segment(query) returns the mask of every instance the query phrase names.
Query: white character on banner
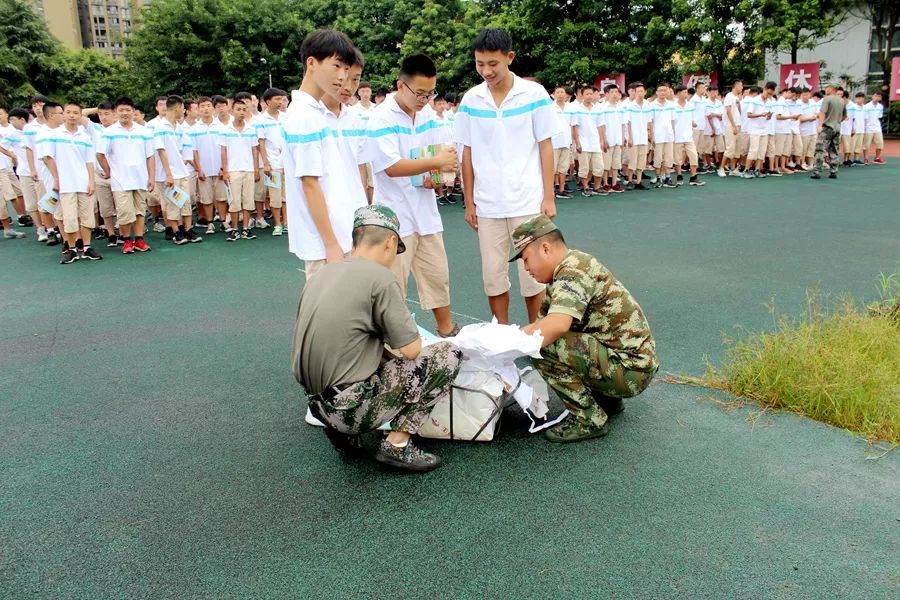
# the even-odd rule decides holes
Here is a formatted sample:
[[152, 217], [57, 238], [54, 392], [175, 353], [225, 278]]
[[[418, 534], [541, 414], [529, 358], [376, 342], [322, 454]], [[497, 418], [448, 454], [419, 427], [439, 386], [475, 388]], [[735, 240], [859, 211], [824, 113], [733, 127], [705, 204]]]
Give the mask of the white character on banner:
[[600, 85], [599, 87], [601, 91], [605, 89], [607, 85], [618, 85], [616, 80], [607, 78], [601, 80]]
[[694, 74], [689, 77], [686, 87], [691, 88], [696, 88], [697, 85], [701, 83], [709, 86], [710, 81], [710, 77], [708, 75], [698, 74]]
[[795, 73], [794, 69], [790, 69], [784, 81], [786, 87], [792, 87], [811, 88], [811, 81], [812, 73], [806, 73], [805, 69], [801, 68]]

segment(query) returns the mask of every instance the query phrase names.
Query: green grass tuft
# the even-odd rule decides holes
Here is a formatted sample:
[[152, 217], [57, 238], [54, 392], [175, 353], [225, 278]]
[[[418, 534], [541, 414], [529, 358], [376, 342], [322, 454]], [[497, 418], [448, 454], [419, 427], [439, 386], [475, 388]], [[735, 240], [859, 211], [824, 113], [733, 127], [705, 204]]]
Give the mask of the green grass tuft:
[[900, 444], [900, 272], [881, 279], [882, 300], [862, 308], [852, 299], [844, 299], [831, 311], [824, 310], [820, 296], [813, 292], [807, 294], [807, 313], [800, 319], [777, 316], [775, 331], [749, 334], [745, 339], [726, 337], [726, 360], [720, 370], [710, 366], [706, 378], [709, 385], [758, 402], [765, 407], [790, 411], [862, 434], [868, 438]]

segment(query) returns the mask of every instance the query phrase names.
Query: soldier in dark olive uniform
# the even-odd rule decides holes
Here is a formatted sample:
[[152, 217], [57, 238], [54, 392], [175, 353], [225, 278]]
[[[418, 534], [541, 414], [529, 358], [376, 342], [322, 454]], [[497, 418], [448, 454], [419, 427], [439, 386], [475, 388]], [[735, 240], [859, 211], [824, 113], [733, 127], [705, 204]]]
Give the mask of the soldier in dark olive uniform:
[[654, 340], [642, 309], [623, 285], [595, 258], [581, 251], [569, 249], [556, 225], [542, 214], [522, 224], [514, 230], [511, 262], [521, 257], [527, 271], [539, 282], [548, 284], [538, 320], [523, 328], [529, 333], [540, 330], [544, 338], [541, 359], [534, 361], [536, 367], [555, 391], [571, 414], [559, 424], [545, 432], [546, 437], [552, 442], [574, 442], [606, 435], [608, 431], [608, 415], [622, 411], [622, 399], [638, 395], [647, 387], [658, 369]]

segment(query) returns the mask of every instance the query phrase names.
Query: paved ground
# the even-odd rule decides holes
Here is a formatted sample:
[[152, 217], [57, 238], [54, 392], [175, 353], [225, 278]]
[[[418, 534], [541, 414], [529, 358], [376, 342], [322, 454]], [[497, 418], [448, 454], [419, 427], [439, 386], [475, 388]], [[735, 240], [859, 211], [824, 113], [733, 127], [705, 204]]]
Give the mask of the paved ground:
[[[656, 383], [614, 420], [610, 437], [561, 448], [520, 432], [515, 414], [492, 444], [431, 443], [447, 462], [440, 470], [422, 477], [387, 474], [368, 464], [342, 464], [319, 432], [303, 424], [304, 403], [288, 367], [290, 329], [302, 278], [283, 238], [226, 244], [220, 235], [198, 246], [175, 248], [153, 236], [154, 252], [60, 267], [53, 251], [29, 241], [0, 241], [0, 313], [5, 314], [0, 339], [0, 598], [266, 597], [331, 598], [751, 598], [898, 597], [900, 575], [900, 454], [867, 461], [866, 444], [842, 431], [787, 414], [750, 424], [745, 410], [725, 411], [703, 390]], [[875, 297], [877, 275], [898, 268], [900, 219], [897, 201], [900, 160], [886, 166], [844, 170], [836, 183], [796, 177], [749, 182], [713, 179], [705, 188], [656, 191], [608, 198], [580, 198], [560, 205], [559, 222], [573, 246], [593, 252], [631, 289], [648, 313], [665, 371], [696, 374], [722, 358], [721, 333], [773, 324], [765, 306], [773, 297], [781, 310], [795, 313], [810, 285], [829, 293]], [[453, 276], [453, 310], [473, 318], [486, 318], [475, 239], [457, 206], [443, 209]], [[513, 315], [521, 321], [525, 309], [516, 301]]]

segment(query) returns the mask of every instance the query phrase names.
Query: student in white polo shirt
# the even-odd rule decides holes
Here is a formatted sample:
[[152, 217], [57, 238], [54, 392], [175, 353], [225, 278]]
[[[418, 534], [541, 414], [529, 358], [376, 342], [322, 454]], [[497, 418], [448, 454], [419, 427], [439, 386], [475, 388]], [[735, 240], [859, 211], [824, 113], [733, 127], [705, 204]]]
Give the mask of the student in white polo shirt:
[[603, 158], [604, 166], [603, 188], [604, 192], [621, 193], [625, 191], [618, 181], [618, 173], [622, 168], [622, 147], [625, 140], [625, 125], [626, 115], [625, 110], [621, 103], [621, 92], [615, 84], [609, 84], [604, 89], [606, 101], [600, 110], [598, 119], [602, 150], [604, 154]]
[[605, 169], [602, 144], [599, 133], [600, 129], [601, 109], [596, 103], [599, 91], [595, 86], [587, 86], [583, 92], [583, 100], [581, 108], [572, 114], [572, 136], [576, 151], [579, 156], [579, 170], [578, 174], [582, 194], [586, 196], [601, 195], [608, 195], [608, 190], [604, 189], [603, 180]]
[[881, 118], [883, 117], [884, 107], [882, 103], [882, 95], [878, 92], [873, 92], [871, 101], [864, 105], [865, 123], [865, 135], [863, 151], [864, 163], [868, 163], [868, 154], [869, 149], [874, 143], [875, 149], [875, 154], [873, 162], [880, 165], [885, 164], [882, 154], [884, 145], [881, 122]]
[[[55, 102], [49, 100], [41, 103], [41, 113], [43, 117], [43, 123], [36, 128], [30, 154], [36, 165], [35, 171], [38, 175], [35, 179], [39, 204], [39, 214], [47, 232], [46, 242], [47, 246], [54, 246], [62, 243], [61, 224], [55, 216], [59, 209], [59, 203], [53, 212], [47, 212], [40, 206], [40, 200], [50, 193], [53, 189], [53, 177], [42, 157], [43, 146], [46, 141], [53, 139], [55, 132], [63, 126], [63, 107]], [[31, 142], [26, 135], [26, 144]], [[25, 134], [29, 133], [26, 127]]]
[[62, 220], [63, 228], [64, 246], [61, 264], [70, 264], [77, 259], [102, 260], [101, 256], [91, 247], [91, 235], [95, 226], [93, 194], [95, 190], [94, 149], [91, 137], [80, 125], [82, 117], [80, 104], [70, 101], [64, 105], [64, 126], [54, 130], [52, 136], [42, 142], [39, 154], [52, 175], [52, 189], [60, 194], [56, 219]]
[[[541, 212], [552, 219], [556, 214], [552, 136], [558, 132], [559, 123], [548, 94], [541, 85], [516, 76], [509, 68], [515, 56], [510, 36], [501, 29], [485, 29], [480, 32], [474, 42], [475, 67], [484, 82], [467, 91], [460, 104], [455, 124], [455, 139], [463, 147], [462, 170], [467, 222], [478, 234], [481, 255], [484, 287], [492, 313], [502, 323], [509, 323], [509, 291], [510, 287], [508, 258], [512, 232], [520, 224]], [[544, 287], [528, 274], [521, 260], [517, 261], [520, 289], [525, 301], [530, 323], [537, 318], [544, 295]]]
[[[116, 247], [125, 243], [119, 240], [115, 232], [116, 216], [115, 205], [109, 179], [104, 173], [98, 159], [95, 163], [95, 199], [97, 204], [96, 209], [102, 223], [102, 229], [99, 227], [94, 238], [98, 239], [107, 238], [107, 247]], [[105, 100], [98, 104], [96, 111], [99, 123], [84, 119], [87, 131], [91, 134], [93, 144], [95, 148], [99, 147], [101, 138], [105, 129], [116, 122], [115, 107], [111, 101]]]
[[172, 190], [179, 190], [188, 194], [189, 172], [186, 161], [193, 161], [193, 146], [189, 137], [178, 121], [184, 110], [184, 100], [179, 96], [168, 96], [166, 116], [154, 129], [154, 147], [157, 152], [157, 160], [162, 166], [164, 179], [160, 180], [158, 174], [156, 183], [157, 195], [162, 197], [166, 227], [173, 232], [172, 240], [175, 245], [201, 242], [202, 238], [192, 231], [192, 212], [189, 199], [180, 207], [166, 195]]
[[[256, 239], [252, 229], [252, 212], [255, 208], [255, 182], [260, 179], [258, 164], [258, 153], [259, 139], [255, 127], [250, 124], [248, 118], [249, 104], [243, 99], [236, 96], [232, 105], [232, 122], [220, 130], [219, 137], [223, 175], [223, 182], [230, 188], [229, 212], [233, 229], [228, 236], [227, 241], [235, 241], [239, 239]], [[243, 229], [239, 226], [243, 223]]]
[[116, 100], [115, 107], [118, 121], [105, 129], [96, 148], [97, 157], [103, 171], [108, 176], [114, 201], [119, 233], [124, 242], [122, 254], [151, 251], [144, 238], [146, 205], [147, 196], [154, 186], [155, 166], [155, 151], [153, 134], [146, 128], [134, 122], [134, 102], [129, 98], [123, 97]]
[[791, 89], [784, 89], [772, 105], [775, 136], [775, 148], [773, 161], [770, 165], [770, 171], [785, 174], [794, 173], [787, 166], [792, 141], [791, 124], [795, 119], [790, 110], [790, 104], [792, 97]]
[[656, 99], [653, 103], [652, 112], [652, 132], [651, 143], [653, 147], [653, 165], [656, 172], [656, 188], [674, 188], [678, 185], [670, 178], [671, 170], [674, 163], [674, 144], [675, 106], [672, 100], [672, 88], [667, 82], [660, 82], [656, 89]]
[[[206, 226], [206, 235], [216, 234], [213, 209], [216, 202], [220, 200], [224, 203], [226, 197], [221, 182], [221, 148], [219, 144], [219, 126], [215, 118], [212, 99], [207, 96], [201, 96], [197, 100], [199, 118], [187, 131], [195, 150], [199, 167], [197, 171], [198, 181], [198, 224]], [[220, 212], [227, 215], [227, 206]]]
[[[17, 177], [24, 203], [24, 210], [39, 230], [38, 237], [43, 228], [40, 220], [37, 203], [38, 199], [34, 180], [32, 176], [31, 166], [28, 155], [28, 149], [23, 131], [28, 122], [29, 114], [25, 108], [14, 108], [9, 113], [10, 126], [0, 142], [0, 146], [12, 153], [16, 158], [16, 173], [12, 176]], [[20, 236], [16, 232], [4, 236], [8, 238], [24, 237], [24, 233]], [[4, 231], [15, 231], [10, 227], [4, 226]]]
[[367, 124], [369, 119], [364, 120], [359, 112], [350, 103], [354, 98], [360, 82], [364, 65], [364, 57], [359, 50], [355, 48], [355, 59], [341, 88], [337, 97], [327, 94], [322, 99], [322, 103], [327, 109], [325, 113], [328, 128], [332, 136], [338, 139], [339, 152], [345, 171], [349, 173], [358, 171], [361, 184], [365, 191], [368, 181], [366, 167], [368, 158], [364, 155], [368, 140]]
[[[694, 146], [699, 156], [702, 158], [702, 151], [705, 145], [702, 139], [704, 135], [703, 131], [708, 122], [707, 119], [710, 107], [706, 83], [698, 82], [695, 87], [695, 91], [690, 101], [695, 113], [692, 118], [693, 126], [692, 135]], [[702, 166], [701, 172], [710, 170], [711, 164], [704, 162]]]
[[[694, 106], [692, 101], [688, 101], [688, 92], [686, 86], [680, 85], [675, 88], [676, 100], [674, 104], [674, 137], [673, 154], [677, 185], [683, 185], [682, 172], [684, 161], [687, 160], [690, 171], [689, 186], [702, 186], [706, 183], [699, 179], [698, 172], [699, 162], [697, 149], [694, 143], [695, 124], [693, 120], [698, 113]], [[706, 115], [706, 107], [704, 103], [703, 114]], [[699, 100], [705, 103], [705, 99]]]
[[[151, 214], [151, 220], [154, 232], [165, 232], [166, 228], [164, 224], [163, 211], [162, 207], [164, 203], [165, 186], [157, 186], [149, 193], [147, 201], [149, 210]], [[145, 126], [152, 134], [155, 130], [156, 126], [165, 120], [166, 110], [166, 103], [168, 96], [157, 96], [154, 107], [155, 115], [146, 122]], [[161, 163], [157, 159], [155, 178], [157, 182], [165, 180], [165, 173], [163, 172]], [[171, 237], [173, 232], [169, 231], [166, 237]], [[149, 112], [147, 117], [150, 117]]]
[[742, 109], [745, 116], [744, 124], [749, 138], [749, 146], [745, 168], [741, 178], [749, 179], [764, 177], [763, 169], [765, 154], [768, 144], [769, 129], [768, 120], [771, 115], [761, 96], [760, 87], [754, 86], [749, 89], [749, 95], [742, 101]]
[[723, 123], [725, 146], [725, 151], [722, 166], [717, 174], [721, 177], [728, 175], [737, 175], [739, 169], [741, 156], [741, 131], [743, 120], [742, 112], [743, 86], [742, 80], [735, 80], [732, 85], [732, 89], [726, 95], [723, 101]]
[[567, 110], [567, 104], [568, 94], [564, 86], [558, 84], [555, 88], [553, 93], [555, 113], [559, 121], [559, 132], [552, 137], [556, 183], [556, 190], [555, 195], [557, 199], [571, 199], [574, 197], [566, 191], [566, 178], [570, 164], [570, 147], [572, 146], [571, 115]]
[[864, 165], [863, 157], [864, 153], [864, 142], [866, 130], [866, 117], [864, 108], [865, 104], [865, 94], [859, 91], [848, 106], [848, 116], [852, 121], [852, 135], [851, 139], [852, 157], [853, 164], [858, 165]]
[[322, 100], [326, 94], [339, 98], [339, 91], [345, 84], [351, 67], [356, 60], [356, 48], [344, 33], [327, 29], [319, 29], [306, 36], [300, 50], [304, 71], [300, 89], [294, 90], [283, 126], [285, 148], [282, 156], [285, 174], [290, 251], [304, 261], [307, 281], [326, 264], [341, 261], [351, 251], [353, 215], [356, 209], [367, 204], [358, 171], [352, 172], [341, 157], [339, 139], [331, 135]]
[[801, 96], [799, 104], [801, 108], [801, 115], [799, 121], [799, 132], [802, 140], [801, 163], [801, 168], [806, 171], [812, 169], [815, 152], [815, 148], [817, 136], [818, 116], [819, 108], [818, 101], [820, 98], [812, 95], [809, 88], [803, 88], [801, 92]]
[[284, 172], [282, 158], [284, 143], [282, 132], [281, 121], [283, 117], [282, 108], [287, 102], [287, 92], [277, 88], [268, 88], [262, 95], [266, 108], [256, 119], [256, 126], [259, 143], [259, 152], [262, 162], [264, 176], [282, 181], [279, 187], [267, 187], [270, 208], [274, 222], [272, 236], [280, 236], [285, 232], [283, 214], [284, 190]]
[[[368, 126], [368, 153], [375, 177], [374, 202], [392, 208], [399, 218], [401, 239], [407, 251], [399, 255], [391, 267], [405, 297], [410, 272], [415, 280], [421, 308], [433, 311], [439, 337], [450, 337], [458, 332], [451, 318], [449, 266], [442, 236], [443, 226], [437, 206], [432, 173], [455, 170], [457, 160], [451, 131], [440, 125], [428, 103], [434, 97], [437, 78], [436, 67], [430, 58], [422, 54], [414, 54], [402, 60], [395, 94], [387, 97], [370, 115]], [[429, 146], [435, 148], [434, 157], [428, 154]]]
[[624, 172], [628, 183], [636, 190], [647, 190], [648, 188], [642, 184], [643, 172], [647, 166], [647, 161], [652, 123], [653, 110], [652, 103], [645, 100], [646, 92], [643, 82], [634, 82], [629, 86], [633, 91], [634, 97], [627, 107], [626, 117], [627, 121], [628, 140], [625, 152], [626, 156]]
[[[257, 147], [257, 170], [260, 175], [254, 182], [254, 195], [255, 216], [252, 210], [249, 228], [267, 229], [270, 225], [265, 218], [266, 205], [268, 189], [265, 184], [263, 159], [259, 152]], [[247, 105], [248, 109], [246, 116], [246, 120], [256, 133], [257, 144], [259, 142], [258, 125], [261, 113], [258, 109], [259, 102], [256, 96], [246, 92], [240, 92], [234, 96], [235, 101], [242, 101]], [[263, 114], [266, 108], [263, 107]]]

